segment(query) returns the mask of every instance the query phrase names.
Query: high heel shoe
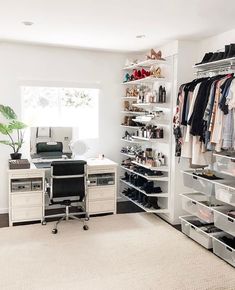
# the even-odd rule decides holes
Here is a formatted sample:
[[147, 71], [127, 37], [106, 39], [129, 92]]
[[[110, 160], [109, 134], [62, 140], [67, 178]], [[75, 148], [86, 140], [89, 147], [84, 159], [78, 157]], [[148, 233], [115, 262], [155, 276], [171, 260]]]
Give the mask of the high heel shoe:
[[153, 49], [151, 49], [150, 53], [150, 57], [149, 55], [147, 55], [147, 59], [158, 60], [164, 60], [166, 59], [162, 58], [162, 52], [160, 50], [157, 52]]
[[142, 78], [144, 78], [150, 76], [150, 71], [146, 71], [146, 70], [142, 68], [141, 72]]
[[150, 69], [150, 75], [157, 78], [163, 78], [163, 76], [161, 74], [161, 68], [159, 67], [155, 68], [153, 65]]
[[124, 76], [124, 81], [122, 82], [129, 82], [131, 79], [131, 75], [130, 77], [129, 73], [126, 73], [125, 78]]

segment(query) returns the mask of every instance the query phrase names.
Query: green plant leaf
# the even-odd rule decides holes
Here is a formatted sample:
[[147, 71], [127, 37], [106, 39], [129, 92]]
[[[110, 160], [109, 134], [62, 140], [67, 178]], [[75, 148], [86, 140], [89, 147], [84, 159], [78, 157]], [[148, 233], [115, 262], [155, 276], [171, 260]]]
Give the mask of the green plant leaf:
[[8, 126], [10, 130], [19, 130], [23, 129], [27, 127], [27, 125], [22, 122], [15, 120], [13, 120]]
[[8, 106], [0, 105], [0, 111], [1, 113], [6, 119], [11, 120], [16, 120], [17, 118], [17, 116], [12, 108]]
[[4, 135], [8, 135], [8, 134], [12, 133], [12, 127], [11, 129], [10, 125], [8, 125], [0, 123], [0, 133]]
[[5, 140], [0, 140], [1, 145], [2, 144], [11, 146], [13, 144], [9, 141]]

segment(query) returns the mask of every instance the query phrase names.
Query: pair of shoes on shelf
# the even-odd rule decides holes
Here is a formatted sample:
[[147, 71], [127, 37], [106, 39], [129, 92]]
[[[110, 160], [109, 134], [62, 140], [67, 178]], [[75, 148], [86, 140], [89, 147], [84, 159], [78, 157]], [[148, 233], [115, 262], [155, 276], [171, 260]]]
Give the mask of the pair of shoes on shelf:
[[163, 76], [161, 74], [161, 68], [159, 67], [155, 68], [153, 65], [150, 69], [150, 75], [157, 78], [163, 78]]
[[150, 76], [150, 71], [146, 71], [143, 67], [141, 70], [134, 69], [132, 73], [132, 74], [127, 73], [125, 74], [123, 82], [128, 82], [141, 79], [145, 78], [149, 76]]
[[162, 58], [162, 52], [160, 50], [157, 52], [153, 49], [150, 50], [150, 55], [147, 55], [147, 59], [156, 60], [164, 60], [166, 59]]
[[233, 43], [229, 45], [225, 45], [225, 47], [224, 51], [218, 52], [209, 52], [205, 54], [201, 62], [197, 63], [196, 64], [196, 65], [213, 62], [216, 61], [229, 58], [235, 57], [235, 44]]
[[137, 97], [138, 95], [138, 88], [135, 86], [131, 87], [133, 88], [126, 88], [126, 97]]

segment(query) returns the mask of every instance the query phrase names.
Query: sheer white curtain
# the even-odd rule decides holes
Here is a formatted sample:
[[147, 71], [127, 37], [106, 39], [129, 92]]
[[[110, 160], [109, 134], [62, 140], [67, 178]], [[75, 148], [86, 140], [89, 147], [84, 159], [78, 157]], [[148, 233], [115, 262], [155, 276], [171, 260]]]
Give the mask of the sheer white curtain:
[[28, 126], [33, 127], [45, 126], [49, 127], [58, 126], [74, 127], [78, 128], [78, 135], [79, 139], [95, 139], [99, 137], [98, 115], [99, 111], [98, 104], [99, 106], [99, 89], [87, 88], [73, 88], [51, 87], [27, 86], [21, 86], [22, 106], [22, 119]]

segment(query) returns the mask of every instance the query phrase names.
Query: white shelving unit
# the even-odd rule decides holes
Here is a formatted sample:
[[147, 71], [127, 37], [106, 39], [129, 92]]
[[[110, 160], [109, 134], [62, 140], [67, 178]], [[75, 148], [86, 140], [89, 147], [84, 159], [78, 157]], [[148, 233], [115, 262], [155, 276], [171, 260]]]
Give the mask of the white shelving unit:
[[[122, 101], [129, 100], [133, 100], [132, 107], [136, 107], [144, 110], [146, 112], [130, 112], [121, 110], [121, 115], [133, 115], [133, 117], [150, 113], [157, 111], [163, 111], [167, 119], [163, 118], [152, 118], [154, 119], [147, 122], [133, 118], [134, 120], [140, 126], [121, 126], [124, 128], [132, 135], [132, 140], [121, 139], [123, 145], [124, 141], [129, 146], [139, 145], [142, 149], [149, 148], [163, 153], [166, 158], [166, 166], [155, 167], [151, 167], [145, 164], [141, 164], [135, 161], [135, 156], [130, 156], [127, 154], [121, 154], [122, 158], [127, 157], [131, 158], [133, 166], [136, 166], [153, 171], [161, 171], [164, 175], [156, 176], [149, 176], [137, 172], [122, 165], [120, 165], [121, 178], [125, 172], [136, 175], [143, 178], [147, 181], [153, 181], [156, 186], [161, 186], [163, 193], [152, 194], [148, 194], [136, 186], [132, 184], [127, 180], [120, 179], [120, 188], [132, 188], [144, 195], [151, 198], [157, 198], [160, 209], [151, 208], [147, 208], [137, 201], [123, 194], [120, 189], [120, 195], [125, 199], [129, 200], [148, 213], [154, 213], [159, 214], [164, 218], [168, 219], [167, 216], [169, 213], [169, 207], [171, 195], [171, 184], [170, 186], [171, 178], [171, 173], [168, 166], [171, 162], [172, 150], [172, 129], [170, 120], [173, 118], [172, 102], [173, 100], [172, 96], [173, 86], [172, 80], [173, 74], [173, 58], [169, 57], [166, 61], [162, 60], [150, 60], [142, 61], [132, 65], [123, 68], [123, 72], [135, 69], [140, 69], [144, 67], [146, 70], [153, 66], [162, 68], [164, 78], [158, 78], [151, 76], [136, 80], [122, 83], [125, 87], [129, 87], [141, 85], [145, 85], [158, 90], [161, 85], [165, 86], [167, 92], [166, 103], [137, 103], [138, 96], [134, 101], [134, 97], [122, 97]], [[156, 139], [133, 136], [136, 128], [137, 129], [147, 125], [146, 124], [156, 125], [164, 129], [164, 138], [160, 139]]]
[[[208, 249], [213, 249], [214, 254], [218, 256], [230, 264], [235, 268], [235, 248], [225, 242], [227, 238], [232, 240], [235, 236], [235, 215], [231, 215], [230, 212], [235, 212], [235, 152], [212, 153], [216, 159], [216, 163], [210, 165], [216, 176], [223, 179], [212, 180], [196, 175], [196, 172], [190, 171], [183, 171], [184, 185], [192, 189], [192, 193], [182, 195], [182, 208], [192, 215], [186, 216], [181, 217], [182, 232], [203, 246]], [[231, 58], [193, 66], [198, 70], [197, 73], [201, 72], [206, 73], [214, 72], [222, 68], [231, 66], [235, 64], [235, 58]], [[215, 223], [213, 225], [217, 228], [216, 232], [209, 233], [205, 231], [207, 224]], [[201, 228], [193, 224], [194, 219], [206, 224]]]

